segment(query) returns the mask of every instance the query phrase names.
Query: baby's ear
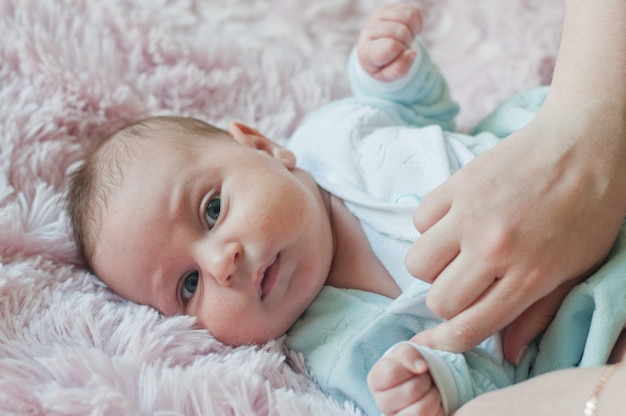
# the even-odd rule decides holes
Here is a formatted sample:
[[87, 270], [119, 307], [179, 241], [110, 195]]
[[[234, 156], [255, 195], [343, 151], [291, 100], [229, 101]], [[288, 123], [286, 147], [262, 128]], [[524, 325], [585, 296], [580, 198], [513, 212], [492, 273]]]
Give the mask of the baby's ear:
[[261, 137], [265, 137], [255, 129], [242, 123], [231, 121], [228, 126], [228, 131], [234, 140], [238, 143], [245, 146], [252, 146], [257, 147], [253, 139], [252, 141], [252, 136]]
[[289, 150], [263, 135], [255, 129], [242, 123], [231, 121], [228, 126], [228, 131], [236, 142], [244, 146], [253, 147], [259, 150], [263, 151], [279, 160], [287, 169], [291, 170], [295, 168], [296, 162], [295, 155]]

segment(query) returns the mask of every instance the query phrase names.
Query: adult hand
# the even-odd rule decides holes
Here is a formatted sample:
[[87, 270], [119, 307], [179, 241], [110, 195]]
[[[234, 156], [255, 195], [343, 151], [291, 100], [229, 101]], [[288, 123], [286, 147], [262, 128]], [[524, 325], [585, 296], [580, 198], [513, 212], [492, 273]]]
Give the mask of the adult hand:
[[[580, 132], [590, 131], [589, 127], [569, 120], [561, 125], [547, 108], [529, 125], [469, 164], [424, 199], [414, 216], [415, 225], [422, 234], [409, 251], [406, 263], [411, 274], [433, 284], [427, 299], [428, 305], [435, 313], [447, 321], [435, 328], [417, 335], [413, 340], [427, 346], [454, 351], [463, 351], [473, 347], [488, 336], [509, 324], [535, 303], [514, 326], [518, 330], [505, 333], [506, 358], [515, 362], [522, 347], [549, 323], [558, 306], [571, 287], [604, 259], [615, 239], [624, 215], [625, 195], [624, 148], [608, 156], [606, 149], [588, 138], [579, 138]], [[606, 134], [616, 134], [612, 125], [605, 128]], [[592, 130], [601, 137], [602, 133], [597, 126]], [[623, 124], [618, 130], [626, 132]]]
[[626, 212], [626, 72], [626, 3], [622, 0], [603, 0], [593, 4], [583, 0], [565, 0], [563, 35], [551, 88], [545, 103], [531, 123], [467, 165], [424, 199], [414, 216], [415, 225], [422, 234], [407, 255], [407, 268], [414, 275], [433, 284], [427, 300], [429, 307], [447, 321], [435, 328], [417, 335], [413, 340], [427, 346], [454, 351], [467, 350], [522, 315], [531, 321], [523, 324], [518, 320], [505, 334], [505, 356], [514, 363], [524, 345], [546, 326], [569, 288], [601, 263], [615, 239]]

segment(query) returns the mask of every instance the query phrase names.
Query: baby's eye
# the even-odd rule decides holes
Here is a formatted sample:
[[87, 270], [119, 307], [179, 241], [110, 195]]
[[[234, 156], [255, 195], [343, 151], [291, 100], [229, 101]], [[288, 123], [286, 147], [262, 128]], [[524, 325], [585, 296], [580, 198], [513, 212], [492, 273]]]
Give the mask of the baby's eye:
[[184, 277], [182, 288], [181, 291], [181, 295], [183, 300], [188, 300], [192, 297], [195, 292], [197, 288], [198, 282], [199, 277], [198, 272], [195, 271]]
[[210, 200], [207, 204], [205, 211], [205, 218], [209, 227], [213, 227], [219, 218], [221, 205], [221, 201], [219, 197], [217, 197]]

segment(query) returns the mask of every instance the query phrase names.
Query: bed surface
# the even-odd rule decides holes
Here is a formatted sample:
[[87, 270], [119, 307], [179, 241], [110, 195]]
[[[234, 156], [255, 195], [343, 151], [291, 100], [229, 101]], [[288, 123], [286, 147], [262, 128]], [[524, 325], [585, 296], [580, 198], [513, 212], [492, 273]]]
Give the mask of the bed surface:
[[[197, 1], [0, 0], [0, 166], [0, 414], [204, 415], [259, 414], [285, 415], [304, 414], [348, 415], [358, 413], [348, 404], [338, 404], [324, 397], [304, 373], [302, 359], [284, 349], [279, 340], [260, 347], [227, 348], [204, 331], [195, 329], [191, 317], [162, 318], [155, 310], [119, 299], [83, 268], [77, 257], [63, 210], [64, 177], [103, 134], [140, 117], [158, 114], [176, 114], [198, 117], [222, 126], [232, 119], [251, 124], [270, 137], [285, 141], [305, 114], [349, 93], [344, 64], [366, 17], [383, 0], [227, 0]], [[422, 0], [427, 19], [423, 35], [462, 109], [458, 119], [459, 129], [467, 130], [509, 94], [549, 82], [560, 37], [562, 0]]]

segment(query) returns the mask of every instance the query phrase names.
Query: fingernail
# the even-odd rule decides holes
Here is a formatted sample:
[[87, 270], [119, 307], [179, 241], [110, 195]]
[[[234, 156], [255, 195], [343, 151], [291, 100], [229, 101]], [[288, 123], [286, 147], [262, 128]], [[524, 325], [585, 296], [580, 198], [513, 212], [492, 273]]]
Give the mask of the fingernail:
[[414, 370], [418, 373], [420, 374], [425, 372], [428, 371], [428, 367], [427, 362], [421, 359], [417, 359], [414, 363]]
[[528, 345], [524, 345], [520, 350], [518, 353], [515, 363], [515, 365], [519, 365], [524, 357], [528, 349]]

